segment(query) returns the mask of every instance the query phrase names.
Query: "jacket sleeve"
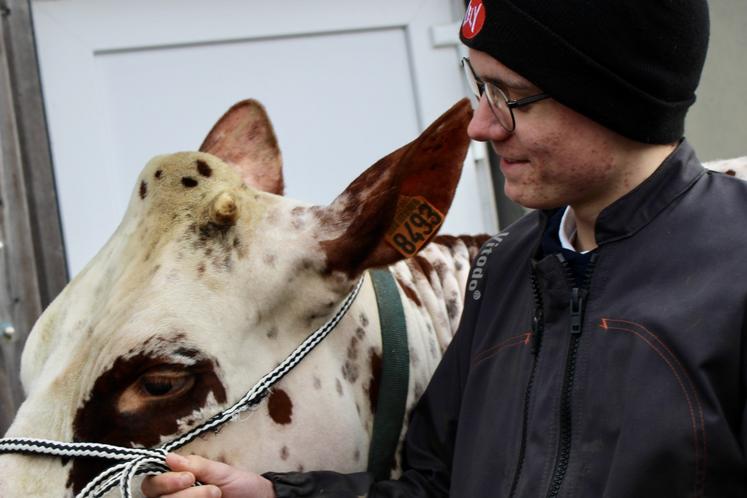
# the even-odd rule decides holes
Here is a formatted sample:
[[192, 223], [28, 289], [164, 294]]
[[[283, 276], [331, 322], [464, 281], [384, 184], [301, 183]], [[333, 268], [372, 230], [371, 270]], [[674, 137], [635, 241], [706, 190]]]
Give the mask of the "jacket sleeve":
[[[740, 440], [742, 452], [743, 454], [747, 454], [747, 394], [743, 388], [742, 390], [743, 394], [743, 398], [741, 401], [742, 412], [741, 423]], [[741, 366], [742, 386], [747, 386], [747, 323], [743, 324], [742, 337], [742, 358], [743, 358]]]
[[324, 497], [329, 498], [353, 498], [364, 496], [371, 498], [392, 498], [449, 497], [450, 476], [463, 384], [467, 374], [473, 330], [478, 312], [478, 303], [467, 297], [460, 326], [423, 395], [413, 411], [405, 440], [403, 458], [403, 473], [398, 480], [373, 482], [373, 475], [366, 473], [342, 474], [324, 471], [280, 473], [268, 473], [263, 475], [272, 481], [278, 498]]

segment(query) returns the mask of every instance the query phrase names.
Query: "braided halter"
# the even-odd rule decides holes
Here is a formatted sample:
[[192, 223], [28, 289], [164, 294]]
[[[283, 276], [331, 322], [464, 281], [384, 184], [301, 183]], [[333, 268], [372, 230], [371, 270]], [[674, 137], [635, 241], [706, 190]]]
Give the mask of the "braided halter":
[[310, 335], [279, 365], [260, 379], [242, 398], [229, 408], [215, 415], [200, 425], [173, 440], [153, 449], [129, 448], [97, 443], [71, 443], [32, 438], [8, 438], [0, 439], [0, 454], [19, 453], [68, 457], [94, 457], [121, 461], [101, 473], [86, 485], [75, 498], [99, 498], [115, 486], [119, 486], [122, 498], [132, 498], [132, 479], [137, 475], [144, 474], [155, 475], [170, 471], [164, 460], [168, 453], [191, 442], [208, 431], [217, 431], [221, 425], [237, 417], [243, 412], [259, 404], [269, 393], [273, 385], [285, 376], [333, 330], [349, 309], [362, 287], [363, 279], [360, 279], [345, 299], [336, 313], [324, 324]]

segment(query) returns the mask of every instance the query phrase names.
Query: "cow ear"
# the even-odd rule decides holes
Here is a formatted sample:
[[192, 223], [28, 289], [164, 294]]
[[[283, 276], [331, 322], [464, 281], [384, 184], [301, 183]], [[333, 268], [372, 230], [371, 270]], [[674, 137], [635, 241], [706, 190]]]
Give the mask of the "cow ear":
[[469, 102], [464, 98], [440, 117], [415, 140], [378, 161], [351, 183], [343, 193], [329, 206], [320, 209], [323, 231], [330, 237], [320, 243], [327, 257], [328, 270], [344, 272], [353, 278], [367, 269], [391, 264], [413, 254], [434, 237], [451, 205], [469, 143], [466, 131], [472, 112]]
[[231, 107], [212, 128], [200, 147], [200, 151], [209, 153], [216, 156], [232, 166], [237, 170], [247, 185], [266, 192], [282, 195], [284, 188], [281, 156], [272, 125], [263, 106], [257, 101], [250, 99], [239, 102]]

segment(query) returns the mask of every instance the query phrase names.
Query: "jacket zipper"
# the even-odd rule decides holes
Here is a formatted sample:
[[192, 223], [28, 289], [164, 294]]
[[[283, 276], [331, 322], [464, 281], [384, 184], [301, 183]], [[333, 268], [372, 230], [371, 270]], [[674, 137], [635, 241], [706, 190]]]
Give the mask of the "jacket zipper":
[[539, 351], [541, 346], [542, 335], [544, 328], [544, 321], [542, 297], [537, 280], [535, 267], [535, 263], [532, 260], [531, 283], [534, 300], [534, 310], [532, 324], [531, 351], [534, 357], [533, 363], [525, 393], [523, 411], [523, 420], [521, 440], [518, 462], [510, 490], [509, 498], [513, 498], [518, 484], [524, 463], [528, 425], [530, 399], [534, 381]]
[[572, 430], [572, 396], [575, 378], [577, 354], [581, 336], [584, 312], [593, 270], [597, 255], [593, 253], [587, 265], [582, 285], [578, 285], [568, 263], [562, 255], [558, 253], [557, 257], [565, 270], [569, 282], [574, 284], [571, 290], [570, 307], [570, 343], [565, 372], [560, 408], [560, 434], [554, 470], [548, 491], [547, 498], [554, 498], [558, 496], [567, 471], [570, 459]]

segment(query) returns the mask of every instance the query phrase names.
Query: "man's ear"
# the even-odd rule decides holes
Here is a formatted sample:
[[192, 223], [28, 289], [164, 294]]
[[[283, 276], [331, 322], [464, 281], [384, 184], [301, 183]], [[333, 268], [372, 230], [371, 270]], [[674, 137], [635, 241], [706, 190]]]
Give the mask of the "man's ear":
[[328, 270], [344, 272], [353, 278], [369, 268], [387, 265], [414, 254], [434, 237], [451, 205], [470, 140], [466, 132], [472, 113], [468, 99], [463, 99], [432, 124], [415, 140], [378, 161], [349, 185], [330, 206], [319, 208], [324, 231], [331, 236], [320, 243], [327, 256]]
[[236, 169], [247, 185], [266, 192], [282, 195], [284, 190], [284, 184], [282, 172], [282, 160], [272, 125], [263, 106], [255, 100], [250, 99], [239, 102], [231, 107], [212, 128], [203, 142], [199, 150], [216, 156]]

